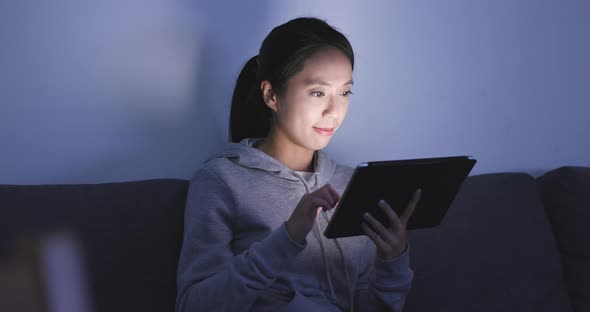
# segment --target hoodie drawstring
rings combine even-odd
[[[317,218],[313,228],[314,233],[319,243],[322,255],[323,263],[327,280],[329,285],[330,291],[333,299],[336,300],[336,296],[330,271],[328,266],[327,255],[324,248],[323,239],[321,238],[322,228],[318,218]],[[349,292],[350,302],[350,311],[354,312],[354,286],[351,281],[349,271],[345,259],[342,247],[341,246],[337,239],[333,239],[341,257],[344,268],[345,274],[346,279]],[[310,194],[310,189],[308,185],[300,175],[293,172],[293,174],[305,185],[306,194]],[[326,212],[322,210],[320,214],[321,214],[326,222],[330,222]]]
[[[314,227],[315,228],[313,228],[316,235],[316,237],[319,242],[320,247],[322,255],[323,263],[327,280],[328,282],[332,297],[335,301],[336,296],[330,271],[327,262],[327,256],[324,248],[323,241],[321,238],[321,228],[319,223],[317,219]]]
[[[347,284],[347,288],[349,292],[350,302],[350,312],[354,312],[354,296],[355,286],[352,282],[350,278],[352,277],[349,273],[348,266],[345,260],[343,249],[340,244],[338,240],[339,239],[334,238],[334,241],[337,248],[340,254],[343,263]],[[330,221],[326,212],[322,211],[322,215],[327,223]]]

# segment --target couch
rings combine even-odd
[[[536,178],[524,173],[498,173],[469,176],[441,225],[435,228],[409,231],[409,238],[412,248],[411,260],[415,275],[413,287],[407,299],[405,311],[590,311],[590,242],[590,231],[585,223],[590,220],[590,167],[561,167]],[[176,291],[175,283],[177,262],[182,240],[184,207],[189,181],[173,179],[159,179],[116,183],[69,185],[0,185],[0,251],[4,256],[22,236],[64,229],[76,233],[82,243],[94,311],[174,311]]]

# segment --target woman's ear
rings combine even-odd
[[[269,80],[265,80],[261,82],[261,86],[260,86],[262,94],[263,99],[268,107],[275,112],[277,111],[277,106],[278,102],[277,97],[273,89],[271,84]]]

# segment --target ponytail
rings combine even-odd
[[[268,133],[270,129],[272,116],[272,111],[266,104],[263,99],[260,87],[260,82],[257,78],[258,66],[258,56],[253,56],[245,65],[239,75],[233,92],[230,116],[230,138],[231,142],[238,142],[245,138],[256,138],[265,137]]]

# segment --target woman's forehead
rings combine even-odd
[[[303,69],[292,78],[305,85],[338,86],[349,85],[353,85],[352,76],[352,66],[350,61],[346,55],[336,48],[326,48],[328,49],[323,49],[313,54],[304,61]]]

